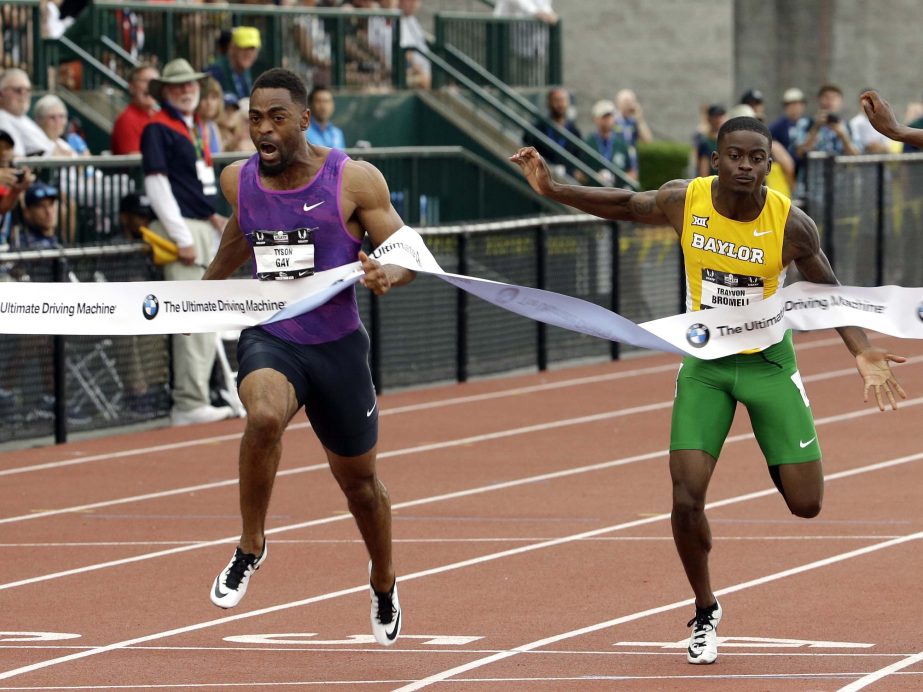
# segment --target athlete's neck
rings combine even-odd
[[[740,192],[721,186],[717,178],[712,187],[712,202],[716,211],[726,218],[736,221],[752,221],[759,217],[764,207],[767,195],[765,186],[760,186],[757,190]]]

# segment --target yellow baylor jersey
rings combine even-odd
[[[755,220],[743,222],[724,217],[715,210],[712,200],[712,186],[716,176],[692,179],[686,192],[681,244],[683,253],[687,294],[687,311],[726,306],[745,306],[772,296],[784,281],[785,269],[782,264],[782,250],[785,227],[791,204],[789,198],[769,188],[762,212]]]

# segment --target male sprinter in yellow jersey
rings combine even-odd
[[[544,162],[533,148],[522,149],[510,159],[521,167],[533,189],[545,196],[602,218],[672,226],[680,237],[688,289],[687,311],[728,305],[747,306],[771,296],[782,285],[787,267],[793,263],[806,280],[823,284],[839,283],[819,245],[818,233],[812,220],[786,197],[763,186],[770,167],[771,134],[765,125],[752,117],[737,117],[726,122],[719,130],[713,161],[718,176],[671,181],[656,191],[635,193],[622,189],[569,186],[554,183]],[[678,373],[671,432],[670,470],[673,486],[672,525],[675,544],[695,595],[696,610],[687,655],[689,663],[713,663],[717,657],[717,626],[723,614],[711,587],[708,562],[712,538],[704,510],[707,488],[739,401],[747,407],[755,434],[769,466],[770,476],[793,514],[807,519],[820,513],[823,494],[821,453],[809,404],[798,370],[790,331],[781,341],[761,351],[743,353],[711,361],[685,357]],[[902,362],[906,359],[871,346],[864,332],[855,326],[837,329],[855,361],[865,384],[865,398],[872,387],[880,409],[884,411],[884,396],[896,410],[895,394],[906,397],[891,373],[889,361]]]

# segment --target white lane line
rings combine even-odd
[[[676,363],[670,364],[577,378],[524,387],[519,387],[480,394],[440,399],[422,403],[382,409],[380,414],[384,416],[441,408],[449,406],[472,403],[505,397],[522,395],[574,386],[593,384],[615,380],[673,371],[678,367]],[[75,459],[71,459],[0,470],[0,476],[46,470],[99,461],[138,456],[158,452],[239,440],[243,433],[233,433],[179,442],[92,455]],[[287,430],[310,429],[310,423],[296,423],[288,426]]]
[[[114,547],[124,547],[166,545],[197,545],[200,541],[183,540],[165,541],[95,541],[0,543],[0,549]],[[896,538],[897,536],[889,534],[848,535],[833,534],[808,536],[796,535],[789,536],[767,535],[732,536],[721,534],[720,541],[789,542],[811,542],[856,540],[863,541]],[[519,542],[526,543],[544,540],[542,536],[503,536],[499,537],[415,538],[392,538],[394,544],[434,544],[453,543],[465,544],[482,543],[508,543]],[[284,544],[305,545],[364,545],[361,538],[345,539],[274,539],[274,545]],[[607,536],[595,537],[586,541],[609,542],[673,542],[672,536]]]
[[[520,435],[524,435],[605,420],[661,410],[672,406],[672,401],[651,404],[614,410],[572,418],[560,419],[548,422],[438,442],[431,443],[395,450],[379,452],[377,456],[379,460],[468,445]],[[0,524],[24,521],[67,513],[87,511],[117,505],[224,487],[238,485],[238,478],[156,492],[52,510],[39,511],[0,519]],[[313,465],[278,471],[278,477],[328,469],[327,462]]]
[[[601,470],[664,457],[670,453],[667,449],[656,451],[588,465],[462,490],[406,501],[392,505],[392,510],[407,508],[464,497]],[[232,536],[104,562],[0,584],[0,591],[59,578],[181,553],[197,549],[239,542],[239,535]],[[273,528],[265,531],[267,536],[279,533],[353,519],[350,514],[344,513]],[[865,408],[842,414],[816,419],[815,424],[819,426],[880,413],[877,408]],[[726,444],[753,439],[753,432],[727,437]],[[923,404],[923,397],[902,402],[902,406],[908,407]],[[864,466],[856,470],[841,472],[846,474],[861,473]],[[838,476],[826,476],[827,481]]]
[[[596,384],[609,381],[675,371],[677,367],[676,361],[667,364],[579,378],[574,378],[536,385],[512,388],[475,395],[452,397],[414,404],[383,409],[380,415],[392,415],[477,402],[512,396],[516,396],[587,384]],[[0,476],[52,469],[98,461],[140,456],[152,453],[216,443],[240,440],[241,432],[185,441],[99,454],[84,457],[0,470]],[[798,346],[798,351],[842,343],[838,338],[813,341]],[[311,427],[308,422],[289,425],[288,430],[306,429]],[[923,359],[915,357],[907,359],[909,364]],[[804,381],[811,381],[806,376]]]
[[[485,434],[378,453],[378,459],[385,459],[403,455],[430,451],[457,446],[461,446],[513,436],[538,432],[574,425],[596,422],[607,419],[651,412],[671,407],[673,399],[645,405],[620,409],[579,417],[554,421]],[[234,478],[202,484],[79,505],[0,518],[0,524],[26,521],[69,513],[89,511],[107,507],[168,497],[238,485],[238,479]],[[848,368],[803,377],[804,382],[810,382],[855,375],[855,368]],[[326,462],[312,465],[280,470],[276,475],[281,477],[328,469]],[[901,402],[901,406],[913,405],[916,400]],[[236,434],[225,438],[239,439],[240,435]],[[915,359],[923,363],[923,355]],[[39,467],[23,467],[28,471]],[[91,456],[82,461],[90,461]],[[289,428],[297,428],[300,424]]]
[[[146,645],[122,647],[126,651],[203,652],[286,652],[307,653],[350,654],[358,653],[386,655],[425,654],[493,654],[508,651],[510,649],[468,648],[411,648],[403,646],[386,650],[377,645],[346,647],[341,645],[309,646],[281,644],[274,646],[234,646]],[[721,659],[734,657],[759,658],[800,658],[888,659],[910,655],[902,653],[827,652],[813,651],[808,653],[789,650],[771,651],[727,651],[722,648]],[[531,657],[548,656],[563,657],[584,656],[609,657],[639,657],[676,659],[677,651],[641,651],[624,649],[596,650],[575,648],[566,650],[544,649],[521,653]],[[0,650],[64,651],[77,651],[93,649],[95,645],[0,645]],[[852,673],[853,677],[862,673]]]
[[[919,652],[900,661],[894,663],[870,674],[865,675],[852,683],[841,688],[838,692],[855,692],[864,688],[902,669],[923,661],[923,652]]]
[[[558,642],[682,608],[691,607],[694,603],[694,597],[637,612],[578,629],[544,638],[516,647],[512,650],[478,659],[426,677],[411,684],[399,688],[394,692],[412,692],[470,671],[544,646]],[[804,573],[913,541],[923,539],[923,531],[901,537],[826,558],[743,582],[715,591],[716,597],[731,594]]]
[[[329,600],[356,593],[367,593],[368,583],[344,589],[303,599],[142,636],[39,662],[0,673],[0,681],[33,671],[100,654],[174,636]],[[452,571],[509,557],[578,541],[592,537],[670,519],[669,512],[640,519],[505,550],[401,576],[403,582]],[[922,532],[841,554],[842,558],[836,556],[716,591],[719,596],[813,569],[824,564],[828,564],[923,537]],[[827,476],[828,482],[842,478],[885,469],[923,459],[922,452]],[[602,623],[570,633],[540,640],[513,650],[507,655],[513,655],[583,633],[605,628],[612,625]],[[705,506],[710,509],[732,505],[772,495],[777,492],[774,487],[709,503]],[[692,604],[693,598],[645,611],[607,622],[619,624]],[[487,657],[482,665],[492,662],[496,657]],[[552,475],[571,475],[564,472]]]

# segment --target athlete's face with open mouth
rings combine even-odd
[[[293,160],[304,139],[304,133],[309,122],[309,112],[291,99],[290,91],[282,88],[268,88],[255,90],[251,97],[249,108],[249,123],[250,135],[258,153],[261,173],[270,176],[277,175],[284,171]]]

